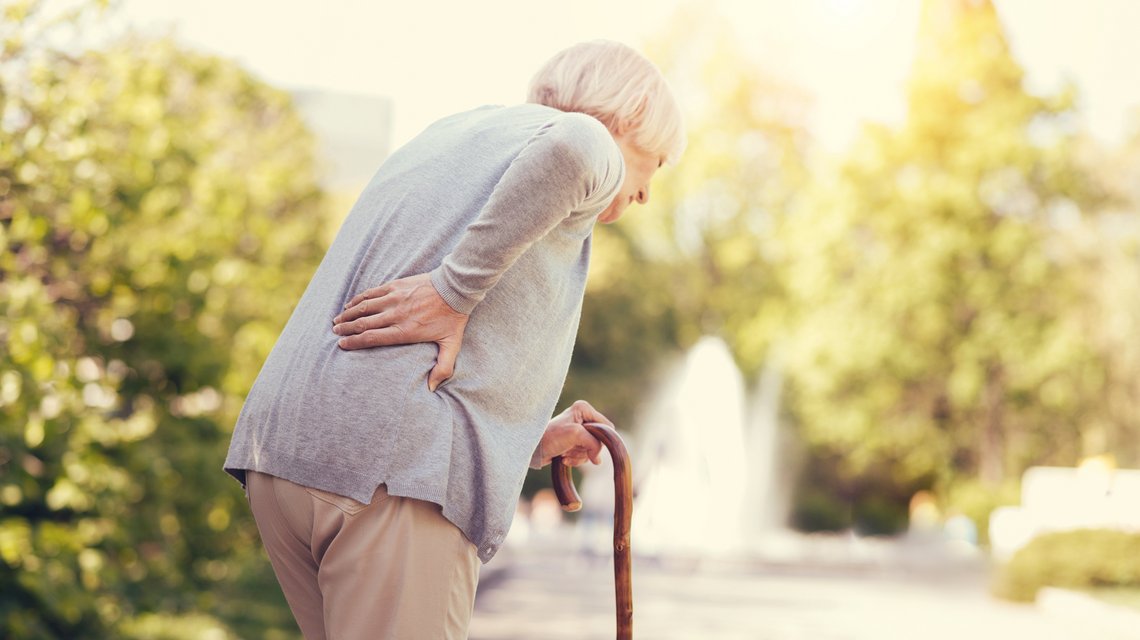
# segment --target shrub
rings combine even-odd
[[[809,532],[832,531],[839,531],[849,528],[852,524],[851,508],[841,501],[824,492],[816,490],[806,490],[799,493],[796,498],[793,507],[792,522],[797,530]]]
[[[856,530],[859,534],[869,536],[873,535],[884,536],[896,535],[906,531],[909,521],[907,505],[892,497],[875,494],[871,494],[863,497],[855,504],[853,516]]]
[[[994,595],[1011,600],[1029,602],[1035,600],[1038,589],[1045,586],[1076,588],[1116,586],[1140,586],[1140,534],[1113,530],[1081,529],[1040,535],[1016,553],[999,571],[994,584]]]
[[[233,625],[233,637],[262,637],[272,629],[293,631],[295,624],[267,565],[244,495],[220,469],[242,400],[322,255],[324,195],[317,183],[317,148],[288,94],[267,85],[231,61],[184,50],[172,40],[135,37],[94,51],[56,51],[71,33],[100,34],[108,25],[82,10],[106,3],[36,0],[0,7],[0,204],[0,638],[81,640],[158,635],[155,624],[186,631],[184,637],[208,638],[215,624]],[[186,613],[201,611],[216,617],[187,619]],[[256,628],[256,636],[237,632],[245,623]],[[62,5],[76,5],[76,18]]]

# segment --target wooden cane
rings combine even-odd
[[[615,498],[614,521],[614,564],[617,624],[617,640],[628,640],[632,639],[632,595],[630,537],[632,506],[632,478],[631,465],[627,450],[621,438],[615,430],[606,425],[598,423],[587,423],[583,426],[609,450],[614,468]],[[563,464],[560,456],[552,459],[553,487],[563,509],[569,512],[578,511],[583,504],[573,484],[570,467]]]

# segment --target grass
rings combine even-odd
[[[1140,587],[1104,587],[1084,590],[1084,593],[1109,604],[1126,607],[1140,612]]]

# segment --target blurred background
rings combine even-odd
[[[643,638],[1131,637],[1140,616],[1140,165],[1140,5],[1126,0],[821,0],[417,3],[124,0],[0,0],[0,566],[0,638],[298,638],[239,488],[220,468],[243,397],[350,205],[385,156],[439,117],[483,104],[519,102],[537,65],[566,45],[598,37],[622,40],[645,52],[668,75],[686,112],[690,146],[678,165],[658,172],[650,204],[597,231],[580,334],[562,405],[584,397],[619,424],[633,454],[637,497],[634,531],[636,602]],[[529,475],[510,544],[483,572],[473,638],[608,637],[612,612],[607,556],[612,491],[604,468],[580,478],[587,510],[567,521],[550,504],[548,470]]]

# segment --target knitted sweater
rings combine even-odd
[[[245,470],[255,470],[366,502],[382,482],[391,494],[434,502],[477,548],[481,561],[488,562],[502,543],[511,522],[528,464],[557,402],[568,369],[579,321],[594,222],[616,194],[626,171],[620,151],[604,125],[589,116],[528,104],[485,107],[439,120],[387,159],[357,200],[256,379],[235,426],[224,469],[244,484]],[[438,351],[433,342],[349,351],[339,349],[331,320],[356,293],[392,280],[426,272],[445,302],[469,317],[453,377],[431,393],[426,383]]]

